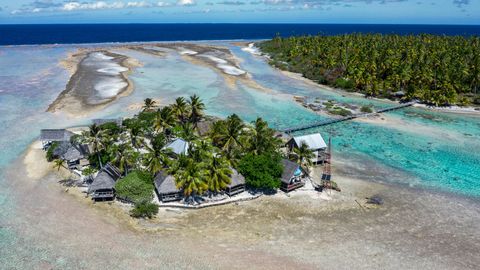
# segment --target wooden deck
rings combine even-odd
[[[375,112],[369,113],[363,113],[355,114],[348,116],[340,118],[330,119],[320,121],[305,125],[293,127],[282,130],[284,132],[288,134],[291,133],[295,132],[309,129],[319,127],[333,124],[350,120],[357,118],[366,117],[372,115],[396,110],[411,106],[415,104],[415,102],[408,102],[410,103],[406,103],[391,107],[379,110]]]

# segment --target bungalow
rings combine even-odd
[[[175,180],[174,176],[169,174],[164,171],[160,171],[154,179],[155,190],[157,194],[159,201],[164,202],[168,202],[181,200],[183,197],[183,192],[176,187]]]
[[[123,120],[122,118],[113,118],[111,119],[94,119],[93,118],[92,123],[98,126],[108,123],[114,123],[121,128]]]
[[[66,161],[69,168],[70,169],[82,169],[86,166],[90,165],[88,158],[89,152],[90,154],[89,149],[87,145],[81,144],[83,145],[72,145],[62,157],[62,159]]]
[[[231,168],[232,172],[233,172],[231,176],[231,182],[227,187],[225,191],[226,192],[228,196],[231,196],[241,193],[245,191],[245,180],[244,176],[238,173],[235,169]]]
[[[69,142],[71,137],[75,134],[74,133],[65,129],[42,129],[41,132],[40,137],[40,141],[41,139],[43,149],[47,149],[50,144],[54,142]]]
[[[179,155],[184,154],[185,156],[188,152],[189,148],[189,143],[184,140],[180,138],[177,138],[165,147],[166,149],[170,148],[174,154],[178,156]]]
[[[281,190],[285,192],[289,192],[293,190],[301,187],[305,184],[304,180],[305,174],[304,172],[298,164],[286,159],[283,159],[282,162],[283,168],[284,168],[281,179]]]
[[[120,171],[115,167],[108,163],[104,168],[103,167],[93,180],[93,182],[89,185],[88,192],[91,196],[93,200],[97,201],[98,200],[113,200],[115,196],[115,185],[116,181],[120,178]]]
[[[294,151],[292,150],[300,147],[302,143],[305,143],[314,154],[314,156],[312,159],[313,164],[323,164],[325,157],[325,153],[327,146],[320,133],[311,134],[302,136],[294,137],[287,143],[287,145],[290,151]]]

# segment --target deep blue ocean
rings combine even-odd
[[[198,40],[260,39],[269,39],[278,34],[282,36],[307,35],[314,35],[318,34],[331,35],[358,32],[364,33],[401,34],[416,34],[427,33],[441,35],[447,35],[480,36],[480,25],[402,25],[358,24],[64,24],[60,25],[48,24],[40,25],[0,25],[0,45],[54,44],[100,43],[111,42],[173,41]]]

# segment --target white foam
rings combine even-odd
[[[113,65],[109,65],[108,67],[97,69],[98,72],[107,74],[112,75],[117,75],[121,73],[122,72],[128,71],[128,68],[126,68],[116,64],[111,64]]]
[[[113,57],[111,57],[104,54],[100,52],[95,52],[97,53],[93,53],[93,56],[99,59],[104,60],[111,60],[115,58]]]
[[[256,55],[261,55],[260,51],[256,46],[255,48],[254,43],[250,43],[249,45],[248,43],[248,47],[242,48],[242,50],[250,53]]]
[[[216,66],[221,69],[222,69],[224,73],[231,75],[233,75],[237,76],[242,75],[246,73],[246,71],[240,69],[230,65],[229,65],[220,64]]]
[[[225,60],[214,56],[202,54],[203,55],[198,55],[201,57],[207,58],[214,62],[218,64],[225,64],[229,63]]]
[[[115,96],[124,88],[128,86],[128,84],[121,79],[119,78],[108,78],[97,83],[94,87],[100,97],[105,98],[110,98]]]
[[[194,55],[198,54],[198,52],[191,50],[185,49],[179,52],[181,55]]]

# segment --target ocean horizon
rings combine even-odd
[[[270,39],[277,35],[285,37],[307,35],[333,35],[353,33],[368,33],[389,34],[410,35],[429,34],[453,36],[457,35],[464,36],[480,36],[480,25],[442,25],[420,24],[304,24],[246,23],[173,23],[151,24],[145,24],[6,24],[0,25],[0,45],[36,45],[69,44],[112,43],[135,42],[188,41],[213,40],[243,40]]]

